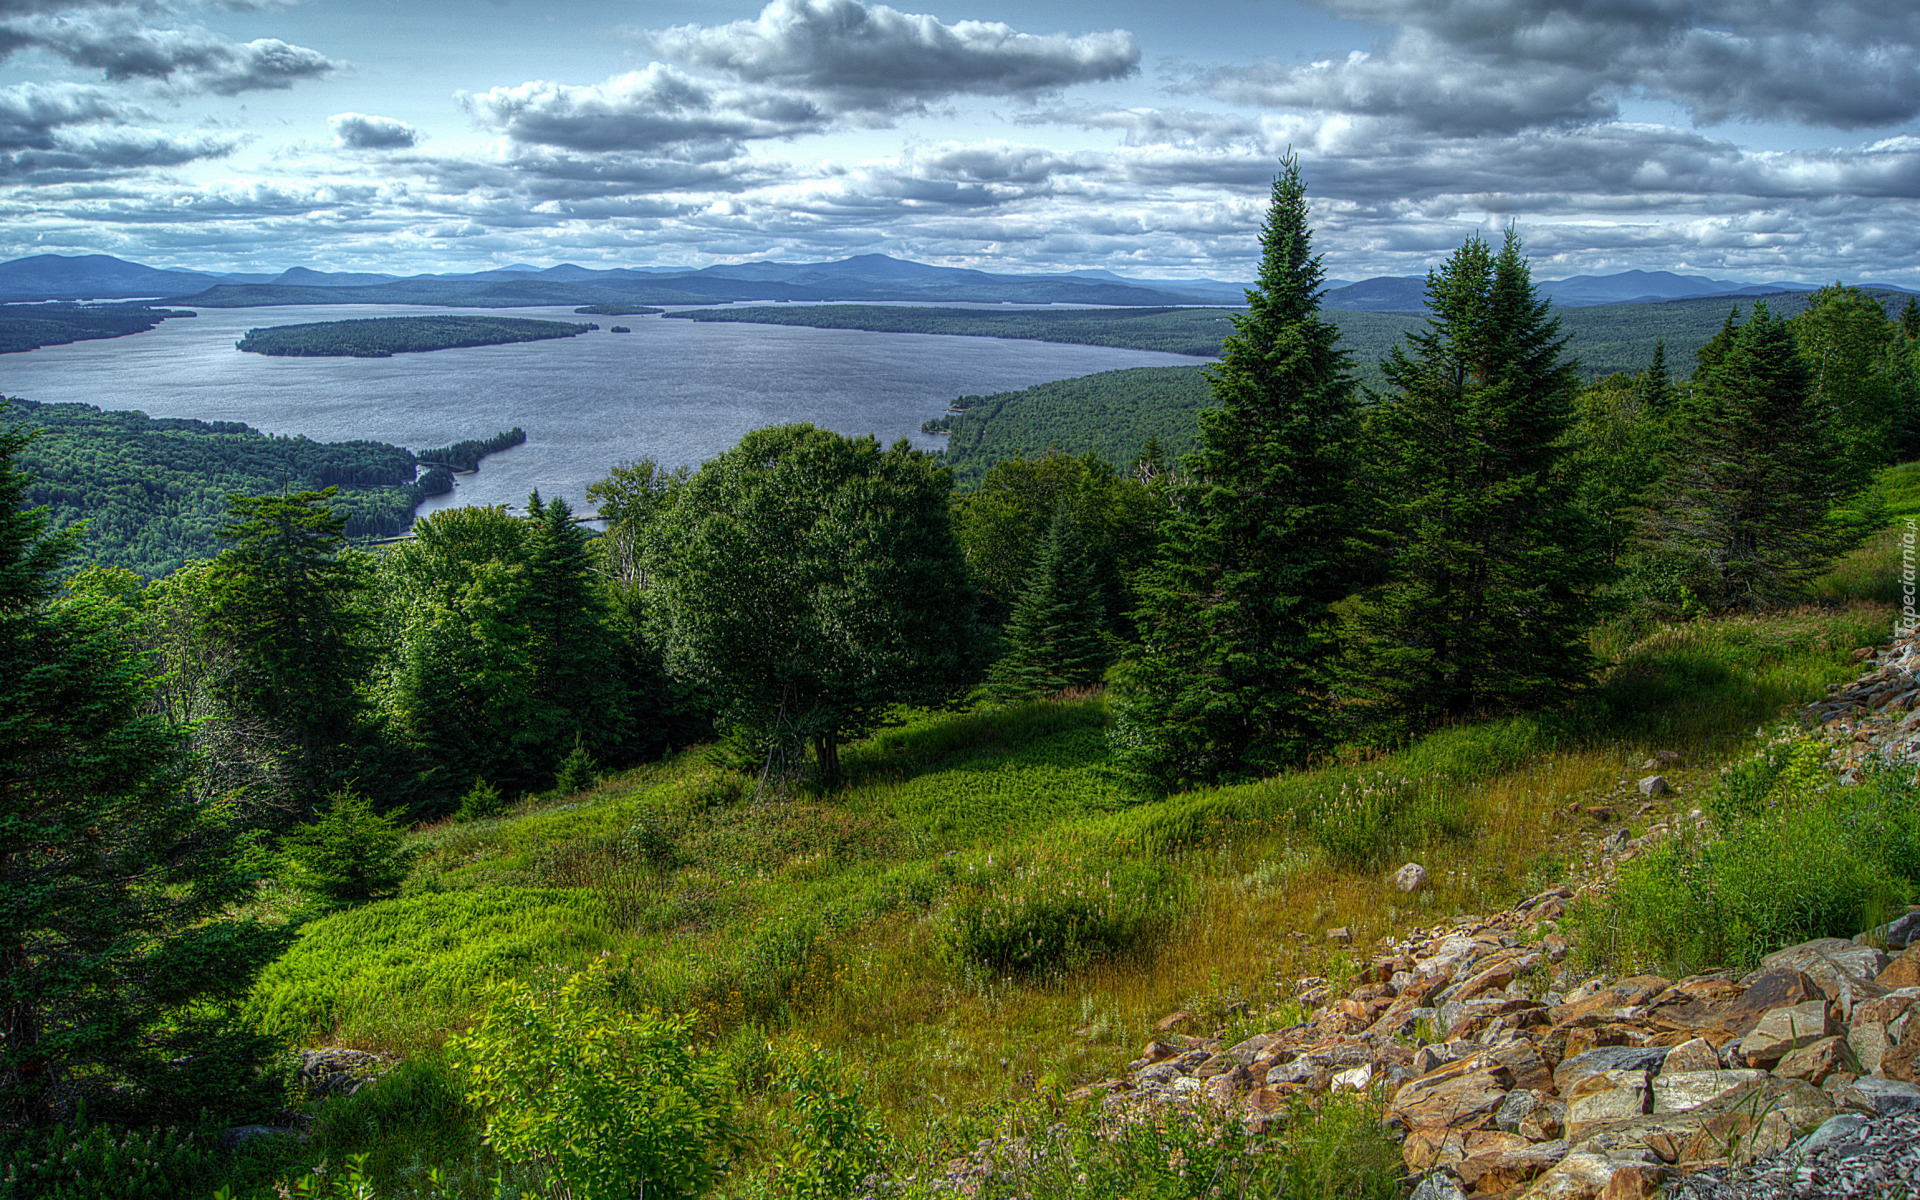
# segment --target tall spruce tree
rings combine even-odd
[[[1192,782],[1254,777],[1299,764],[1331,742],[1330,669],[1335,658],[1329,606],[1350,593],[1350,542],[1357,525],[1352,488],[1356,412],[1355,385],[1335,327],[1320,316],[1322,267],[1312,250],[1304,185],[1294,156],[1283,160],[1263,232],[1259,281],[1208,379],[1215,406],[1201,413],[1201,435],[1159,564],[1143,584],[1137,618],[1140,641],[1116,669],[1113,744],[1126,768],[1147,785],[1164,789]]]
[[[1827,519],[1833,501],[1853,481],[1831,408],[1815,395],[1811,373],[1786,322],[1774,319],[1762,302],[1696,374],[1692,402],[1683,415],[1666,476],[1655,495],[1649,523],[1651,540],[1661,549],[1691,556],[1703,567],[1709,593],[1700,598],[1713,606],[1756,609],[1795,600],[1838,547],[1837,530]]]
[[[1592,663],[1583,638],[1591,620],[1590,593],[1603,577],[1598,531],[1576,503],[1576,464],[1566,437],[1579,384],[1548,302],[1537,295],[1517,236],[1510,230],[1500,253],[1475,236],[1427,278],[1429,325],[1409,338],[1412,354],[1396,346],[1383,368],[1394,391],[1370,414],[1369,441],[1382,524],[1373,534],[1387,562],[1387,580],[1356,613],[1355,693],[1387,721],[1412,726],[1483,710],[1543,704],[1587,677]]]
[[[1105,617],[1100,586],[1072,517],[1063,504],[1056,513],[1007,627],[1007,650],[989,672],[989,692],[995,699],[1006,701],[1031,698],[1098,683],[1111,656],[1104,635]]]
[[[28,479],[14,466],[27,435],[0,426],[0,675],[7,683],[0,691],[0,1131],[63,1119],[83,1099],[93,1117],[144,1121],[261,1116],[278,1104],[277,1090],[261,1068],[272,1046],[240,1021],[237,1010],[260,966],[283,946],[280,934],[224,913],[250,892],[251,878],[237,863],[235,830],[221,802],[191,793],[183,738],[147,705],[147,664],[125,635],[126,612],[100,597],[56,601],[54,573],[75,547],[77,529],[49,536],[47,510],[24,508]]]

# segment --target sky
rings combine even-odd
[[[1920,0],[901,0],[901,8],[866,0],[571,0],[0,0],[0,258],[100,252],[159,266],[220,270],[470,271],[508,265],[696,266],[764,259],[809,262],[877,252],[929,263],[1023,273],[1099,268],[1141,278],[1249,279],[1278,158],[1297,154],[1330,277],[1422,274],[1468,237],[1516,226],[1541,279],[1645,268],[1748,281],[1880,281],[1920,288]]]

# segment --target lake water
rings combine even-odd
[[[1193,358],[1140,351],[1002,339],[866,332],[636,317],[575,316],[569,308],[462,310],[367,305],[201,310],[196,318],[169,320],[151,332],[0,356],[0,392],[46,403],[79,402],[170,417],[241,421],[264,431],[323,440],[372,439],[419,450],[523,426],[528,443],[485,459],[478,474],[460,477],[455,493],[426,505],[523,503],[533,487],[585,510],[585,488],[622,461],[649,457],[668,465],[695,464],[729,447],[752,428],[807,420],[845,434],[875,434],[886,444],[905,436],[928,448],[940,444],[917,429],[959,395],[992,393],[1114,368],[1194,364]],[[251,327],[370,317],[453,313],[593,321],[603,329],[574,338],[400,355],[384,359],[273,357],[237,352],[233,343]],[[631,326],[631,334],[611,334],[612,324]]]

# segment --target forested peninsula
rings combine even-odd
[[[235,345],[241,351],[273,356],[321,357],[325,356],[386,357],[398,354],[574,337],[599,328],[592,324],[520,318],[461,316],[413,316],[310,323],[250,329]]]
[[[151,330],[167,319],[192,317],[197,314],[186,310],[126,305],[4,304],[0,308],[0,353],[24,352],[44,346],[120,337]]]
[[[0,418],[0,427],[37,431],[18,461],[33,478],[26,492],[29,503],[48,506],[51,529],[87,525],[82,562],[125,568],[152,579],[218,553],[229,495],[338,487],[331,501],[347,538],[362,542],[405,532],[420,502],[453,486],[448,467],[472,471],[482,455],[525,441],[521,429],[417,456],[403,447],[371,441],[323,443],[300,436],[269,435],[241,423],[151,417],[139,411],[107,411],[83,404],[45,404],[14,398]]]

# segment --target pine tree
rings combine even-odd
[[[1350,541],[1357,525],[1352,489],[1356,391],[1336,328],[1319,314],[1323,268],[1312,250],[1304,185],[1294,157],[1284,159],[1263,231],[1260,279],[1208,379],[1215,406],[1202,413],[1200,441],[1158,566],[1143,585],[1137,619],[1141,641],[1116,670],[1113,743],[1124,764],[1140,780],[1159,789],[1196,781],[1259,776],[1301,763],[1331,743],[1329,688],[1334,651],[1329,607],[1350,591]]]
[[[1702,600],[1714,606],[1758,609],[1795,600],[1837,549],[1836,532],[1826,519],[1832,502],[1847,484],[1849,473],[1830,409],[1814,396],[1811,376],[1786,323],[1772,317],[1762,302],[1695,379],[1695,398],[1678,431],[1668,473],[1657,492],[1650,524],[1652,539],[1660,548],[1696,557],[1713,584]]]
[[[1476,236],[1428,277],[1429,326],[1408,338],[1413,354],[1396,347],[1383,367],[1394,392],[1372,413],[1369,434],[1384,523],[1374,534],[1387,560],[1387,582],[1363,604],[1355,624],[1364,646],[1356,662],[1355,691],[1384,718],[1413,725],[1488,709],[1544,704],[1587,677],[1591,666],[1583,635],[1591,621],[1590,592],[1601,580],[1601,549],[1594,525],[1576,504],[1576,470],[1566,437],[1579,384],[1548,302],[1537,295],[1514,232],[1497,255]]]
[[[529,634],[530,691],[540,708],[541,736],[550,770],[556,770],[568,751],[584,737],[586,752],[603,747],[603,732],[620,728],[624,722],[624,697],[611,667],[619,655],[606,623],[606,607],[594,580],[592,556],[567,504],[560,497],[543,503],[536,490],[529,498],[530,531],[526,549],[527,585],[524,614]]]
[[[1653,359],[1648,368],[1639,376],[1637,389],[1641,416],[1652,423],[1664,423],[1668,418],[1674,405],[1675,391],[1667,363],[1663,338],[1657,338]]]
[[[408,874],[411,852],[404,846],[402,831],[390,815],[376,812],[365,795],[349,790],[331,795],[327,807],[312,824],[302,827],[286,839],[288,855],[295,867],[294,884],[318,913],[344,908],[395,895]]]
[[[128,614],[100,598],[56,601],[53,574],[76,546],[77,529],[49,536],[47,509],[25,509],[28,480],[14,465],[28,437],[0,426],[0,678],[0,919],[0,1127],[46,1123],[85,1098],[95,1119],[116,1115],[153,1120],[255,1114],[273,1109],[277,1096],[260,1069],[270,1046],[242,1025],[236,1011],[259,967],[283,945],[276,932],[222,914],[249,893],[253,878],[238,866],[234,830],[218,802],[191,794],[182,737],[149,709],[141,656],[122,634]]]
[[[1074,522],[1063,506],[1056,514],[1007,628],[1007,651],[990,670],[989,691],[996,700],[1009,701],[1042,696],[1099,682],[1110,657],[1103,631],[1104,617],[1101,590]]]

